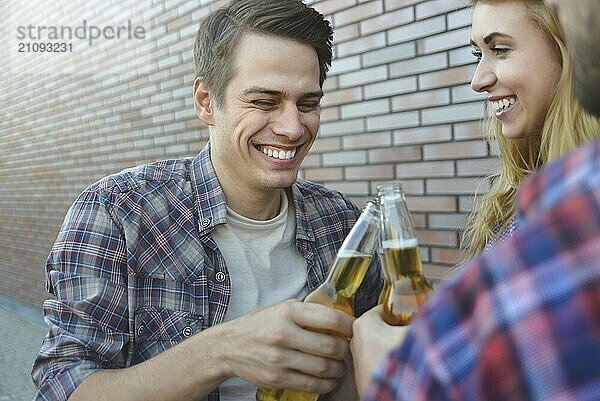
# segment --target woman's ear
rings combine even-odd
[[[194,104],[194,108],[195,112],[199,119],[209,126],[214,125],[213,104],[213,100],[210,93],[206,87],[204,83],[200,78],[196,78],[193,85]]]

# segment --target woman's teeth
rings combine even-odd
[[[499,113],[505,110],[516,103],[516,98],[510,98],[506,99],[506,98],[501,100],[495,101],[491,101],[491,104],[496,113]]]
[[[286,151],[282,150],[275,150],[271,148],[260,148],[263,154],[264,154],[271,157],[282,160],[286,160],[290,159],[294,157],[296,153],[296,149]]]

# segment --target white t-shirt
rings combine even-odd
[[[232,292],[230,304],[225,316],[225,321],[232,320],[255,309],[293,298],[301,299],[308,293],[307,280],[307,262],[296,248],[296,224],[294,203],[287,199],[292,196],[286,193],[282,194],[280,213],[275,218],[265,221],[253,220],[240,215],[228,207],[227,224],[216,227],[211,235],[216,242],[225,259],[230,275]],[[229,378],[220,387],[221,401],[255,401],[256,387],[239,378]]]

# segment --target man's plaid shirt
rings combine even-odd
[[[217,225],[226,223],[226,202],[210,159],[210,149],[208,144],[196,158],[162,161],[127,170],[105,178],[86,189],[70,208],[47,261],[47,289],[57,298],[45,301],[44,312],[49,331],[35,362],[32,375],[38,388],[37,400],[65,400],[85,377],[99,369],[124,368],[151,358],[195,333],[222,322],[231,296],[229,273],[224,259],[210,233]],[[360,213],[356,205],[345,195],[304,180],[298,180],[292,187],[296,210],[296,245],[307,261],[309,291],[324,281],[329,264]],[[376,304],[381,284],[379,266],[372,265],[356,298],[356,313],[361,313]],[[206,398],[218,400],[218,389]]]
[[[407,401],[476,400],[519,401],[600,400],[600,139],[528,178],[519,194],[520,223],[515,234],[468,264],[446,285],[436,291],[410,329],[402,345],[393,351],[376,369],[371,387],[367,392],[366,401],[403,400]]]

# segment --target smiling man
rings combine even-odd
[[[263,220],[277,216],[282,190],[291,187],[296,180],[300,165],[316,138],[319,125],[321,90],[319,60],[314,48],[297,40],[260,33],[248,33],[242,37],[236,47],[233,67],[236,72],[225,89],[221,102],[212,93],[208,79],[197,78],[194,87],[196,113],[210,128],[211,153],[213,164],[229,206],[237,212],[247,217]]]
[[[297,301],[323,281],[330,262],[359,214],[356,205],[345,195],[296,177],[301,164],[315,140],[318,131],[322,85],[331,62],[332,28],[320,13],[296,0],[235,0],[209,14],[201,21],[194,45],[196,76],[193,88],[195,114],[210,128],[210,141],[194,159],[167,160],[134,168],[105,178],[87,188],[70,209],[47,262],[48,290],[57,298],[45,302],[45,314],[50,330],[35,363],[33,377],[38,387],[37,400],[254,400],[257,386],[289,388],[322,393],[330,392],[346,371],[345,360],[348,355],[353,317],[327,307]],[[382,281],[378,266],[372,266],[355,301],[358,314],[375,305]]]

